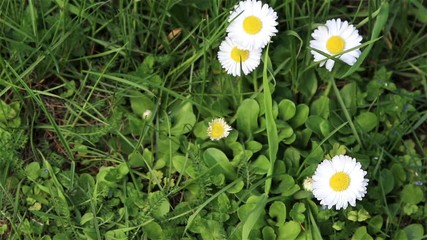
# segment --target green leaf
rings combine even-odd
[[[120,229],[110,230],[105,233],[105,240],[127,240],[128,238],[126,234],[126,232],[132,229],[133,228],[118,228]]]
[[[265,212],[265,206],[267,202],[268,198],[266,194],[259,196],[252,196],[248,198],[247,202],[238,209],[238,215],[243,224],[242,233],[242,239],[249,239],[250,232],[253,228],[257,229],[263,225],[263,220]]]
[[[93,187],[94,189],[95,182],[94,177],[91,175],[87,173],[84,173],[79,176],[79,184],[84,190],[88,191],[92,191]]]
[[[299,104],[296,108],[296,114],[291,120],[290,118],[290,123],[291,125],[294,129],[304,124],[306,121],[308,117],[309,113],[309,108],[307,105],[303,104]]]
[[[194,127],[193,130],[193,134],[198,138],[203,139],[207,139],[209,137],[207,133],[208,123],[207,121],[203,121],[201,122],[197,122]]]
[[[239,179],[236,179],[237,182],[226,191],[229,193],[234,194],[239,192],[243,189],[244,185],[244,184],[243,180]]]
[[[306,158],[305,162],[309,164],[317,164],[321,162],[324,158],[324,152],[323,150],[317,142],[313,142],[312,145],[312,149],[308,156]]]
[[[229,209],[233,208],[232,207],[230,200],[227,194],[225,193],[221,193],[216,200],[218,209],[217,210],[221,212],[227,213]]]
[[[252,151],[254,153],[255,153],[261,150],[262,148],[262,144],[256,141],[250,141],[246,143],[246,149]]]
[[[418,206],[414,204],[405,204],[403,208],[403,212],[407,215],[411,215],[415,213],[419,210]]]
[[[334,156],[339,155],[345,155],[346,153],[346,147],[343,145],[338,144],[340,143],[334,143],[331,150],[330,149],[328,156],[330,157],[327,159],[332,159]]]
[[[65,233],[57,233],[59,234],[55,234],[53,238],[53,240],[68,240],[70,239],[68,235]],[[95,233],[95,238],[92,239],[95,239],[96,238],[96,234]]]
[[[307,127],[319,136],[322,137],[326,137],[330,134],[330,130],[331,128],[329,122],[324,119],[320,116],[314,115],[316,116],[310,116],[305,123]]]
[[[310,129],[306,128],[303,129],[303,130],[295,132],[297,137],[297,142],[298,146],[308,147],[307,146],[308,144],[311,139],[312,131]]]
[[[411,240],[413,239],[409,239],[405,231],[401,230],[398,230],[396,234],[393,239],[404,240]]]
[[[396,187],[399,187],[403,185],[403,184],[406,180],[406,173],[403,167],[400,163],[396,163],[391,166],[391,171],[393,174],[394,178]]]
[[[179,149],[180,145],[179,146],[180,140],[176,137],[168,137],[164,135],[160,135],[159,139],[158,139],[156,144],[157,144],[156,148],[158,149],[158,155],[160,159],[165,157],[164,162],[168,162],[171,160],[169,159],[171,155],[173,156],[177,151]]]
[[[288,99],[285,99],[281,100],[278,106],[279,114],[279,118],[282,120],[286,121],[294,117],[296,112],[296,108],[295,103]]]
[[[155,191],[157,192],[152,192],[148,194],[148,201],[151,207],[150,211],[155,218],[161,218],[165,216],[170,210],[170,204],[167,198],[164,193],[160,191]]]
[[[276,237],[277,237],[273,228],[269,226],[265,226],[262,230],[262,233],[263,239],[269,240],[272,239],[276,239]]]
[[[36,180],[40,175],[40,164],[37,162],[32,162],[25,167],[25,172],[28,178],[32,180]]]
[[[245,151],[240,152],[235,156],[231,162],[232,165],[236,167],[240,165],[249,161],[253,155],[253,152],[248,150],[243,150]]]
[[[417,0],[412,0],[410,1],[415,7],[415,8],[410,9],[413,10],[417,19],[424,24],[427,24],[427,8],[422,3]]]
[[[294,204],[289,214],[293,220],[297,222],[302,223],[305,221],[305,217],[304,213],[306,210],[305,204],[297,202],[297,203]]]
[[[414,240],[418,240],[425,239],[423,235],[424,235],[424,229],[423,225],[419,224],[411,224],[407,226],[402,230],[407,233],[406,234],[408,238],[409,239]]]
[[[299,150],[293,147],[290,147],[285,150],[284,157],[285,160],[288,165],[292,166],[292,168],[298,168],[300,164],[301,155],[300,154]]]
[[[187,133],[191,131],[196,122],[196,117],[194,113],[193,112],[193,107],[191,103],[189,102],[185,102],[173,108],[171,117],[172,119],[172,127],[170,130],[171,134],[176,136],[181,135]],[[167,129],[167,125],[163,128]]]
[[[8,229],[8,225],[6,224],[0,224],[0,236],[5,234]],[[273,232],[274,234],[274,229]]]
[[[298,74],[300,75],[299,82],[302,83],[298,85],[298,90],[308,99],[309,99],[315,94],[318,89],[318,81],[314,70],[312,68],[306,71],[305,70],[302,74]]]
[[[213,173],[221,173],[225,175],[227,179],[232,180],[234,180],[237,176],[235,170],[225,154],[221,151],[215,148],[209,148],[203,153],[203,157],[204,161],[209,168],[212,168]]]
[[[391,192],[394,187],[394,179],[393,175],[391,171],[387,169],[383,169],[380,173],[379,180],[381,185],[379,185],[383,188],[384,194],[387,194]]]
[[[292,198],[299,200],[299,199],[303,199],[312,198],[313,194],[312,196],[312,193],[305,190],[300,190],[292,196],[294,197]]]
[[[162,227],[157,223],[153,221],[152,221],[148,223],[142,226],[142,228],[145,236],[146,235],[149,239],[153,239],[160,240],[165,239]]]
[[[75,81],[65,81],[65,91],[60,94],[60,97],[65,98],[67,98],[73,96],[76,90],[76,85]]]
[[[366,220],[370,218],[370,216],[369,212],[362,208],[363,209],[360,209],[357,213],[357,221],[360,222],[366,221]]]
[[[349,213],[348,211],[347,218],[349,220],[355,222],[357,221],[357,211],[350,211]]]
[[[279,227],[278,239],[295,240],[301,231],[301,227],[299,223],[294,221],[290,221],[283,224],[283,225]]]
[[[278,138],[279,141],[286,140],[290,138],[294,135],[294,131],[290,125],[285,122],[278,122],[278,124],[277,126],[279,131]]]
[[[93,220],[94,218],[94,217],[93,213],[89,212],[86,213],[82,216],[80,220],[80,224],[83,225],[88,222]]]
[[[405,185],[401,193],[401,200],[406,203],[413,204],[417,204],[422,201],[424,200],[424,194],[421,188],[418,186],[412,184],[408,184],[406,185]]]
[[[259,155],[259,157],[252,163],[250,165],[251,172],[252,172],[255,174],[261,174],[259,175],[267,174],[270,164],[270,163],[266,156],[264,155]]]
[[[355,126],[365,133],[370,131],[377,127],[378,123],[378,119],[376,115],[374,113],[370,112],[364,112],[357,116],[355,120]]]
[[[355,82],[350,82],[352,83],[347,84],[340,90],[340,94],[344,103],[344,104],[350,115],[351,116],[352,116],[356,113],[357,109],[357,99],[359,96],[357,95],[358,91],[357,90],[357,86]]]
[[[14,118],[17,116],[17,111],[6,103],[4,101],[0,100],[0,122],[5,122]]]
[[[242,144],[238,142],[232,142],[234,143],[230,143],[228,146],[232,151],[233,152],[233,156],[236,156],[242,153],[243,151],[244,153],[244,149]]]
[[[127,117],[128,123],[129,121],[129,126],[128,130],[130,131],[132,135],[139,136],[141,135],[146,124],[146,123],[143,119],[139,117],[134,114],[128,114]]]
[[[372,101],[374,100],[383,93],[385,88],[387,88],[393,84],[390,80],[391,77],[393,73],[392,71],[387,71],[386,67],[383,66],[377,70],[376,71],[374,76],[371,81],[370,80],[366,88],[367,100]]]
[[[138,152],[137,151],[130,153],[128,156],[128,162],[131,167],[141,167],[146,166],[146,165],[141,154]],[[151,167],[151,163],[149,166]]]
[[[149,55],[145,56],[143,61],[141,65],[139,65],[136,71],[136,73],[144,76],[147,75],[151,74],[153,71],[154,66],[155,62],[155,57],[151,54],[147,54]]]
[[[274,201],[271,205],[269,209],[269,216],[272,218],[276,218],[276,222],[277,224],[284,223],[286,218],[286,205],[282,202],[278,201]]]
[[[247,136],[245,137],[251,138],[253,134],[258,128],[259,105],[257,101],[249,98],[250,99],[245,99],[241,104],[237,110],[236,116],[237,118],[237,128]]]
[[[320,116],[325,119],[328,119],[330,110],[329,109],[329,102],[330,102],[328,97],[322,95],[311,104],[310,110],[310,114],[312,115],[316,115]]]
[[[333,223],[332,227],[334,230],[341,231],[345,226],[345,222],[341,221],[337,221]]]
[[[114,167],[112,167],[108,169],[105,175],[105,180],[112,182],[118,182],[129,173],[129,169],[125,163],[122,163]]]
[[[190,176],[191,178],[195,178],[197,177],[197,173],[193,166],[192,162],[186,157],[185,157],[181,155],[174,155],[172,158],[172,163],[175,169],[181,174],[186,176]]]
[[[292,176],[286,174],[282,176],[280,176],[280,180],[281,180],[278,186],[274,189],[274,193],[279,193],[283,196],[290,196],[297,192],[301,188],[297,185],[296,185],[294,180]]]
[[[373,240],[373,239],[367,232],[366,226],[358,227],[351,239],[354,240]]]
[[[213,220],[206,220],[201,229],[200,230],[201,235],[203,240],[220,240],[224,239],[225,233],[225,232],[221,223],[217,221]]]
[[[369,220],[368,224],[368,228],[369,232],[373,233],[373,234],[377,233],[381,230],[383,223],[383,217],[381,215],[377,215],[375,216]]]
[[[140,92],[136,91],[131,91],[131,95],[129,98],[131,105],[131,107],[132,111],[140,117],[143,118],[145,111],[150,110],[148,111],[153,111],[155,105],[153,101],[146,95]]]

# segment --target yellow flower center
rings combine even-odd
[[[329,183],[331,187],[334,191],[338,191],[338,192],[346,190],[350,184],[350,178],[348,174],[344,172],[337,172],[331,177]]]
[[[249,51],[247,50],[242,50],[236,47],[234,47],[231,52],[231,58],[236,62],[243,62],[247,60],[249,56]]]
[[[259,32],[262,28],[262,24],[261,20],[257,17],[252,15],[245,18],[243,22],[243,28],[246,33],[251,34],[255,34]]]
[[[224,133],[225,133],[225,129],[223,125],[224,124],[222,124],[218,122],[215,122],[211,124],[211,128],[210,135],[211,138],[219,138],[223,137]]]
[[[344,50],[345,44],[345,43],[342,37],[338,36],[332,36],[327,40],[326,47],[329,52],[333,54],[337,54],[342,52]]]

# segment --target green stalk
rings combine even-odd
[[[334,78],[331,78],[330,81],[332,82],[332,86],[339,103],[341,107],[348,122],[353,133],[356,138],[356,140],[360,146],[362,146],[362,142],[355,127],[350,115],[347,109],[341,96],[340,92],[337,87]]]

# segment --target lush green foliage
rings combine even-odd
[[[218,46],[224,37],[229,12],[237,1],[173,0],[96,1],[92,0],[39,0],[19,1],[6,0],[0,2],[0,188],[0,236],[5,239],[320,239],[419,239],[426,238],[427,212],[426,196],[427,106],[427,9],[425,0],[303,1],[267,1],[279,15],[279,33],[264,52],[262,63],[254,73],[238,78],[225,75],[216,57]],[[324,209],[302,185],[305,178],[312,175],[319,162],[344,153],[358,159],[368,173],[368,194],[357,205],[340,211]],[[313,63],[308,45],[313,28],[336,16],[352,22],[364,38],[361,59],[352,67],[339,63],[332,74]],[[206,132],[209,121],[216,117],[224,117],[233,128],[229,136],[221,141],[210,141]]]

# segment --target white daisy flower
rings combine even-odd
[[[361,53],[359,48],[343,54],[340,53],[358,46],[361,44],[362,38],[359,34],[357,29],[346,21],[342,22],[342,19],[333,19],[327,21],[325,26],[319,26],[312,34],[313,40],[310,41],[310,47],[318,50],[330,56],[337,55],[338,58],[349,65],[353,65],[357,60]],[[327,57],[311,49],[315,62],[320,62],[320,67],[326,64],[326,69],[331,71],[335,62],[333,59],[327,59]]]
[[[207,133],[211,140],[218,140],[227,137],[232,129],[225,121],[223,118],[216,118],[211,121],[207,130]]]
[[[260,63],[262,49],[256,49],[246,50],[241,48],[234,43],[231,39],[227,37],[220,45],[218,54],[218,58],[222,66],[227,72],[229,74],[235,76],[241,76],[241,68],[244,74],[246,75],[253,71]]]
[[[227,29],[228,35],[233,41],[243,48],[248,49],[262,48],[270,42],[271,37],[277,33],[276,25],[278,25],[277,19],[278,17],[276,12],[266,4],[263,5],[261,1],[251,0],[245,0],[247,1],[242,1],[234,7],[234,11],[231,11],[228,21],[231,22]]]
[[[368,173],[361,169],[361,164],[355,159],[345,155],[339,155],[332,158],[332,160],[325,160],[319,164],[312,178],[313,180],[313,193],[316,199],[320,201],[320,204],[327,206],[329,209],[336,205],[336,210],[342,209],[346,209],[348,205],[355,206],[356,200],[361,200],[365,195],[367,191],[368,180],[363,177]]]

